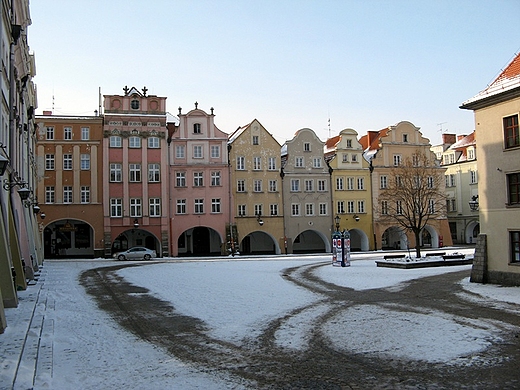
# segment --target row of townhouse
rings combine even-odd
[[[43,261],[40,238],[40,227],[37,215],[39,208],[35,199],[36,175],[34,154],[35,148],[34,116],[36,108],[36,89],[32,79],[36,73],[34,55],[30,52],[28,42],[28,28],[31,24],[28,0],[3,0],[1,5],[0,28],[0,54],[1,58],[0,87],[1,94],[0,105],[0,178],[3,189],[0,189],[0,333],[7,327],[4,308],[18,307],[18,298],[17,291],[27,289],[27,280],[33,278]]]
[[[144,246],[156,250],[160,256],[190,256],[236,254],[326,253],[331,251],[331,234],[337,228],[350,230],[352,250],[403,249],[416,245],[410,234],[384,218],[385,209],[376,200],[397,165],[419,151],[435,161],[429,140],[423,137],[417,127],[406,121],[360,138],[354,129],[344,129],[339,135],[324,142],[309,128],[300,129],[282,146],[256,119],[229,134],[217,129],[213,107],[208,113],[197,106],[186,113],[179,107],[177,117],[166,112],[166,98],[147,94],[147,89],[125,88],[123,95],[104,95],[104,115],[88,117],[72,117],[56,116],[49,112],[37,117],[38,140],[37,157],[40,180],[37,195],[45,215],[43,234],[45,257],[110,257],[113,253],[134,246]],[[445,215],[432,220],[424,229],[420,246],[435,247],[452,244],[448,221]],[[438,165],[438,175],[444,175],[444,169]]]

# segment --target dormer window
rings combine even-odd
[[[193,126],[193,130],[194,134],[201,134],[201,124],[199,123],[195,123]]]
[[[346,142],[346,147],[348,148],[352,148],[352,141],[351,139],[347,139]]]
[[[311,151],[311,147],[310,143],[304,143],[304,150],[305,152],[309,152]]]
[[[134,98],[131,102],[131,108],[135,110],[139,109],[140,103],[139,105],[139,100],[135,99]]]

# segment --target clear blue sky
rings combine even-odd
[[[53,108],[55,114],[76,115],[92,115],[98,107],[98,89],[103,94],[123,94],[123,86],[148,87],[148,93],[167,97],[167,110],[176,116],[179,106],[186,112],[194,107],[195,100],[206,113],[214,106],[216,126],[228,133],[256,118],[281,142],[291,138],[298,129],[309,126],[323,141],[330,135],[335,136],[344,128],[354,128],[361,136],[369,130],[378,130],[405,120],[413,122],[433,144],[440,143],[441,131],[466,135],[474,130],[473,112],[459,109],[460,104],[485,88],[520,50],[520,31],[517,20],[520,10],[520,0],[320,0],[313,1],[301,0],[197,0],[30,0],[32,24],[28,32],[29,47],[35,52],[37,74],[34,80],[38,89],[38,114]]]

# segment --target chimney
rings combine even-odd
[[[465,135],[458,135],[457,137],[457,141],[459,141],[467,136]]]
[[[442,140],[443,144],[447,144],[451,145],[455,143],[456,141],[456,135],[454,134],[443,133],[442,136]]]
[[[44,109],[43,114],[45,116],[52,116],[52,111],[45,111]]]

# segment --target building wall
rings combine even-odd
[[[270,238],[264,237],[262,245],[256,244],[256,252],[267,252],[279,254],[284,252],[284,216],[282,192],[282,180],[280,176],[281,163],[280,150],[281,146],[256,118],[251,123],[231,134],[229,143],[230,149],[231,186],[233,211],[238,232],[238,237],[244,250],[244,238],[252,234],[251,240],[256,238],[260,240],[261,235],[254,232],[262,232]],[[261,191],[255,191],[254,184],[256,180],[260,180],[262,185]],[[244,169],[238,169],[237,158],[244,158]],[[238,191],[238,181],[245,183],[245,191]],[[270,181],[276,181],[276,190],[272,190],[269,186]],[[269,166],[269,158],[274,158],[275,164],[272,170]],[[271,205],[277,205],[277,214],[271,214]],[[260,160],[260,166],[255,169],[253,160],[256,158]],[[245,214],[242,215],[238,210],[245,206]],[[251,243],[250,249],[254,254],[255,246]],[[257,215],[261,210],[261,216]]]
[[[307,251],[320,251],[331,252],[331,236],[333,229],[333,218],[331,184],[331,179],[327,164],[324,159],[324,144],[311,129],[305,128],[297,131],[293,139],[286,142],[282,150],[283,172],[283,187],[285,228],[288,244],[288,253],[293,253],[295,247],[303,241]],[[315,188],[311,191],[305,191],[305,180],[311,180]],[[318,179],[326,182],[326,191],[318,191]],[[298,191],[294,191],[291,187],[292,180],[299,180],[300,185]],[[308,204],[313,206],[314,210],[312,215],[308,215],[306,209]],[[293,205],[299,205],[299,215],[293,215]],[[320,204],[326,206],[326,212],[320,215]],[[315,158],[322,162],[319,167],[314,165]],[[302,157],[303,165],[299,167],[296,161]],[[304,145],[309,145],[310,150],[306,150]]]
[[[511,273],[517,275],[517,283],[520,282],[520,263],[510,264],[510,251],[509,230],[520,230],[520,207],[508,207],[506,174],[520,171],[520,148],[504,149],[503,118],[512,115],[520,113],[520,96],[508,101],[475,110],[475,120],[479,151],[478,167],[479,177],[479,204],[481,232],[487,235],[488,261],[488,273]],[[501,277],[497,275],[493,281],[500,282]]]

